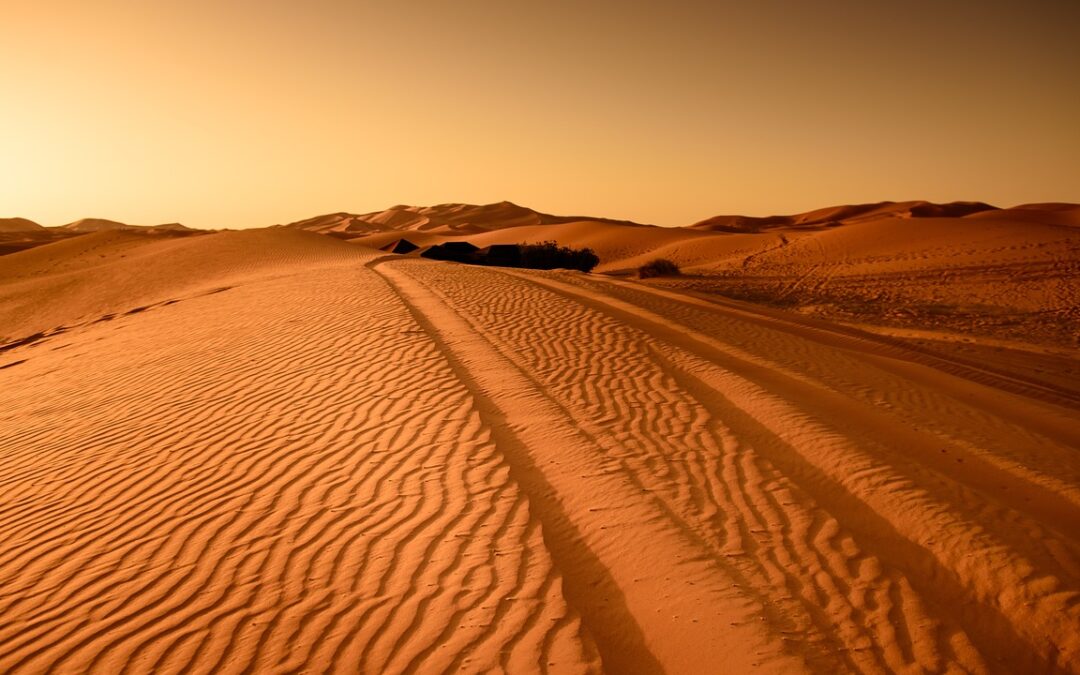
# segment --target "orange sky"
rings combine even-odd
[[[665,225],[683,225],[720,213],[766,214],[795,212],[832,204],[890,199],[978,199],[1005,206],[1027,201],[1080,201],[1080,3],[1074,0],[881,2],[877,0],[659,2],[483,0],[388,2],[330,0],[0,0],[0,216],[23,216],[51,226],[91,215],[142,224],[175,221],[198,227],[250,227],[285,222],[331,211],[371,212],[399,203],[514,201],[544,211],[625,218]]]

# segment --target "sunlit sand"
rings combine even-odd
[[[106,226],[0,257],[0,672],[6,672],[777,672],[1068,672],[1080,663],[1080,396],[1076,353],[1080,260],[1080,208],[1062,205],[956,212],[909,204],[832,211],[768,223],[720,217],[694,227],[666,229],[592,218],[555,218],[507,203],[332,215],[280,228],[203,234]],[[403,238],[421,247],[450,240],[486,244],[549,241],[596,250],[602,262],[592,274],[465,265],[382,251]],[[658,256],[677,262],[683,274],[642,281],[635,269]]]

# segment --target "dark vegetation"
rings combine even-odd
[[[577,249],[560,246],[554,241],[548,241],[537,244],[525,245],[519,245],[521,252],[521,267],[532,269],[555,269],[560,268],[577,270],[588,273],[599,264],[599,258],[590,248]]]
[[[681,274],[681,271],[677,264],[667,259],[659,258],[651,261],[643,265],[638,268],[638,274],[641,279],[665,276],[676,276]]]
[[[515,244],[493,245],[481,249],[467,242],[449,242],[428,247],[420,252],[421,257],[471,264],[546,270],[557,269],[568,269],[589,272],[600,262],[598,256],[589,248],[576,249],[569,247],[559,246],[556,242],[548,241],[536,244]],[[391,249],[398,253],[398,244]],[[411,244],[405,240],[398,243]]]

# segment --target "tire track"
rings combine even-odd
[[[805,669],[760,628],[760,615],[732,586],[732,580],[719,563],[703,553],[701,541],[668,515],[663,504],[611,462],[614,448],[582,429],[568,409],[547,393],[528,366],[519,362],[498,338],[473,326],[476,315],[443,302],[424,277],[444,267],[425,262],[382,262],[376,269],[392,283],[448,355],[462,381],[467,383],[500,436],[496,438],[544,522],[547,545],[565,576],[564,583],[569,600],[581,610],[586,627],[596,639],[606,667],[616,672],[658,672],[660,662],[675,670],[692,670],[706,663],[736,671],[755,666],[782,673]],[[564,344],[536,339],[537,349],[550,350],[565,367]],[[467,284],[472,280],[462,273],[453,282]],[[475,298],[486,308],[491,297]],[[596,506],[595,496],[602,496],[603,507]],[[634,545],[647,540],[650,546]]]
[[[980,440],[996,424],[1025,452],[1049,452],[1073,470],[1061,447],[1024,428],[1004,427],[980,408],[938,398],[944,411],[959,410],[947,447],[970,461],[962,472],[922,448],[944,439],[913,431],[895,419],[928,413],[925,385],[901,379],[894,390],[918,395],[890,399],[888,412],[870,410],[830,379],[780,368],[670,321],[671,313],[655,313],[605,294],[582,292],[573,285],[597,285],[588,277],[563,273],[511,275],[540,287],[493,279],[504,272],[459,268],[455,275],[423,263],[400,264],[460,313],[470,315],[478,333],[506,343],[504,352],[537,376],[541,388],[563,404],[579,426],[604,439],[646,490],[663,495],[668,510],[712,547],[717,560],[736,550],[746,554],[747,595],[784,618],[801,617],[792,625],[769,624],[776,633],[794,635],[817,667],[835,669],[814,656],[850,654],[849,670],[941,669],[962,663],[967,670],[1000,669],[1036,671],[1066,668],[1076,649],[1077,575],[1073,502],[1027,472],[993,461],[996,448],[962,447],[963,438]],[[705,407],[721,439],[711,447],[689,432],[694,423],[686,411]],[[732,455],[740,458],[721,476],[729,491],[701,484],[715,474],[703,457]],[[712,406],[708,400],[735,395],[736,405]],[[732,514],[726,526],[716,526],[717,512]],[[650,370],[668,373],[673,383],[645,374]],[[706,494],[722,496],[710,508],[703,499]],[[748,420],[769,429],[766,435],[754,431]],[[837,355],[824,354],[830,367],[838,364]],[[997,479],[1011,489],[999,496]],[[796,343],[800,359],[808,346]]]
[[[12,348],[20,367],[0,372],[0,672],[533,672],[690,672],[695,670],[799,672],[1069,672],[1080,649],[1080,478],[1068,409],[1014,396],[980,375],[975,385],[927,368],[904,350],[833,332],[578,274],[514,272],[384,256],[338,262],[271,253],[274,274],[245,277],[225,291],[71,328],[40,344]]]
[[[874,519],[884,515],[893,523],[876,528],[880,532],[894,526],[916,549],[882,551],[906,570],[928,598],[953,598],[947,613],[956,613],[956,621],[980,633],[980,650],[1015,669],[1038,671],[1066,667],[1077,648],[1077,561],[1074,523],[1079,522],[1071,501],[1009,474],[994,477],[1018,487],[1013,496],[1028,495],[1023,501],[1010,499],[1004,509],[999,496],[971,476],[949,470],[944,476],[916,465],[905,455],[918,445],[917,436],[893,425],[886,431],[870,426],[862,437],[859,422],[876,415],[836,404],[843,413],[843,422],[836,426],[873,453],[863,460],[834,460],[813,470],[832,471],[837,485],[817,495],[834,495],[840,483],[873,509]],[[803,378],[785,381],[775,368],[766,370],[723,357],[732,350],[702,348],[712,339],[695,333],[685,337],[660,328],[660,318],[638,308],[629,316],[609,304],[609,309],[691,352],[673,351],[684,374],[709,374],[711,393],[699,390],[697,396],[704,406],[718,394],[736,400],[731,393],[742,389],[740,406],[794,448],[829,447],[822,439],[837,438],[834,431],[821,427],[818,420],[829,416],[822,390],[814,391]],[[815,414],[815,418],[789,408],[786,413],[762,393],[747,394],[746,382],[725,373],[736,373],[753,379]],[[928,536],[914,512],[939,523],[939,531],[964,533],[964,539]],[[950,592],[947,587],[927,588],[925,583],[958,576],[959,586]],[[992,409],[975,418],[983,427],[997,424]],[[1041,459],[1046,442],[1034,434],[1014,435],[1017,439],[1034,439]],[[857,512],[860,507],[853,502],[828,509],[834,513]],[[881,438],[902,442],[903,461]],[[852,463],[878,466],[861,476],[852,470]],[[1041,571],[1035,583],[1024,580],[1034,568]],[[967,430],[963,437],[979,439],[979,431]],[[926,402],[916,398],[913,408],[925,410]],[[895,473],[890,474],[879,465],[884,460]],[[743,428],[738,435],[749,438],[754,436]],[[709,368],[712,363],[722,363],[726,369]],[[1000,594],[1001,588],[1014,589],[1014,593]],[[983,494],[965,489],[970,484]],[[920,550],[924,548],[933,555],[930,559]],[[889,507],[889,499],[903,500]],[[865,479],[866,487],[854,486]],[[917,392],[909,380],[906,387]]]
[[[830,619],[823,617],[816,603],[794,597],[776,595],[775,588],[806,586],[825,596],[812,574],[804,573],[801,581],[791,577],[788,562],[814,556],[812,546],[784,559],[756,539],[769,529],[759,507],[764,491],[737,475],[720,489],[731,488],[736,496],[711,508],[728,514],[733,540],[717,540],[717,529],[702,516],[693,496],[700,489],[688,468],[697,466],[692,454],[703,448],[705,456],[730,457],[731,444],[703,441],[700,434],[680,443],[672,437],[673,423],[681,416],[701,410],[700,404],[672,383],[641,378],[642,369],[650,369],[658,376],[664,376],[632,329],[538,289],[474,278],[490,271],[477,271],[459,284],[449,283],[445,274],[438,274],[438,293],[452,297],[455,289],[488,288],[493,295],[491,313],[515,316],[513,325],[483,320],[477,329],[487,337],[505,333],[514,342],[505,350],[518,356],[530,370],[551,375],[541,379],[540,386],[560,396],[575,416],[574,425],[591,431],[609,455],[620,457],[620,467],[644,493],[659,496],[662,512],[672,525],[705,549],[698,552],[724,571],[718,578],[756,605],[758,618],[766,619],[773,632],[795,645],[816,670],[834,671],[846,662],[848,670],[874,669],[878,654],[849,656]],[[599,353],[612,362],[576,374],[564,364],[587,363]],[[628,431],[615,433],[591,423],[596,418],[606,425],[630,425]],[[434,289],[436,270],[416,264],[409,271],[426,271]],[[579,355],[567,350],[575,344],[588,353]],[[528,321],[526,308],[534,308],[535,321]],[[671,396],[682,396],[681,405],[664,399]],[[630,370],[625,362],[637,357],[637,366]],[[594,342],[605,344],[604,350],[591,349]],[[563,366],[549,366],[547,357],[558,361]],[[517,302],[513,310],[498,306]],[[533,346],[540,353],[531,361]],[[603,390],[594,386],[603,380]]]

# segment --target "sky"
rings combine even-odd
[[[373,212],[398,204],[485,203],[508,200],[549,213],[601,216],[669,226],[685,225],[719,214],[763,215],[793,213],[836,204],[912,199],[985,201],[1001,206],[1040,201],[1080,202],[1080,5],[1076,0],[904,0],[730,0],[704,2],[455,0],[370,1],[356,0],[0,0],[0,217],[22,216],[49,226],[96,216],[136,224],[179,222],[196,227],[259,227],[336,211]]]

